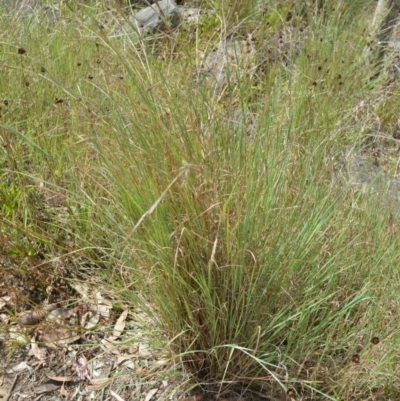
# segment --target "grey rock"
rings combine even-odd
[[[384,173],[374,162],[371,158],[358,152],[348,153],[347,157],[348,161],[348,182],[353,188],[357,190],[361,190],[365,191],[367,187],[375,188],[381,185],[384,180]]]
[[[172,0],[158,0],[158,2],[151,2],[152,4],[135,13],[130,19],[134,24],[141,37],[147,33],[157,31],[155,30],[175,29],[183,22],[191,24],[198,24],[203,16],[209,16],[216,13],[212,10],[208,10],[180,5],[184,1]],[[141,0],[141,4],[145,3],[148,4],[147,0]]]
[[[212,77],[214,90],[220,88],[226,83],[228,78],[236,78],[237,72],[241,73],[252,74],[255,70],[254,57],[256,52],[251,35],[249,35],[245,40],[239,39],[224,39],[220,41],[216,47],[216,49],[208,54],[203,63],[203,74],[207,77]]]
[[[186,22],[190,24],[198,24],[203,16],[210,16],[215,15],[215,11],[213,10],[208,10],[200,8],[191,7],[185,6],[179,6],[178,8],[184,22]],[[177,4],[179,4],[178,1]]]
[[[174,0],[162,0],[137,12],[133,16],[133,21],[136,25],[138,32],[142,35],[148,32],[151,32],[161,27],[165,27],[166,19],[171,17],[171,28],[173,29],[177,27],[180,23],[181,17],[178,7]]]
[[[348,150],[346,155],[347,169],[347,183],[350,187],[359,192],[368,196],[375,196],[382,207],[389,208],[392,213],[398,214],[400,211],[400,179],[391,177],[379,166],[375,163],[371,156],[366,155],[359,151]]]
[[[160,8],[155,4],[130,15],[129,19],[113,16],[111,10],[104,13],[97,18],[102,27],[107,27],[108,33],[110,38],[117,38],[121,39],[129,37],[136,42],[138,35],[142,36],[157,31],[165,31],[174,30],[179,27],[182,22],[191,26],[199,24],[204,16],[215,15],[214,11],[184,6],[174,6],[175,1],[163,1],[159,0]]]

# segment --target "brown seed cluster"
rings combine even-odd
[[[374,336],[373,338],[372,336],[371,342],[374,346],[375,345],[379,344],[380,340],[379,337]]]

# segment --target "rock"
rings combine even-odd
[[[400,63],[398,55],[400,52],[400,0],[390,0],[388,3],[389,11],[384,21],[382,22],[381,29],[379,45],[382,46],[381,56],[384,57],[385,53],[395,57],[392,58],[392,69],[394,73],[394,77],[396,78],[400,77]]]
[[[394,4],[392,8],[384,22],[383,21],[381,32],[382,30],[380,44],[383,44],[386,48],[388,50],[396,53],[400,52],[400,2],[395,4]]]
[[[396,35],[395,31],[399,21],[400,11],[400,1],[397,0],[388,2],[393,4],[388,4],[389,8],[389,11],[381,26],[382,36],[384,41],[390,41],[393,34]]]
[[[167,0],[159,0],[160,8],[155,4],[150,7],[146,7],[141,10],[131,14],[128,19],[114,14],[111,9],[98,16],[97,20],[100,26],[105,29],[110,38],[117,38],[120,40],[127,37],[131,38],[130,40],[136,41],[138,34],[141,36],[158,31],[162,31],[169,32],[178,28],[182,22],[191,26],[199,24],[203,17],[216,14],[213,10],[208,10],[184,6],[177,6],[175,1]],[[165,14],[160,16],[160,10]]]
[[[161,0],[137,12],[133,16],[133,23],[135,21],[138,32],[142,35],[148,32],[152,32],[158,29],[162,30],[166,28],[168,23],[167,19],[171,19],[169,27],[174,30],[180,23],[181,16],[177,5],[174,0]]]
[[[213,10],[208,10],[200,8],[197,8],[185,6],[179,6],[178,8],[180,13],[182,17],[182,21],[191,24],[198,24],[200,23],[200,19],[204,16],[210,16],[215,15],[215,11]]]
[[[396,214],[400,212],[400,179],[394,177],[390,177],[381,167],[376,164],[372,157],[359,151],[348,150],[346,155],[347,171],[347,184],[355,190],[364,194],[377,197],[382,207],[389,208],[391,212]]]
[[[348,184],[356,190],[360,190],[363,192],[371,190],[373,191],[380,190],[382,186],[388,185],[389,179],[383,171],[374,161],[370,156],[362,154],[361,152],[349,151],[347,153]]]
[[[215,89],[219,88],[226,82],[228,77],[236,78],[238,71],[240,74],[247,73],[251,73],[255,71],[254,58],[256,52],[251,35],[249,35],[245,40],[239,39],[224,39],[219,42],[215,50],[208,54],[203,63],[203,75],[212,78]]]

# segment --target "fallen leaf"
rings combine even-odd
[[[23,344],[30,344],[30,342],[31,342],[29,337],[26,333],[24,329],[22,329],[18,326],[11,326],[8,331],[8,333],[9,337],[13,339],[22,345]],[[23,332],[20,331],[23,330]]]
[[[7,314],[0,314],[0,320],[5,323],[8,323],[10,319],[10,316]]]
[[[133,360],[129,360],[129,361],[123,363],[123,366],[131,370],[134,370],[136,365],[135,364]]]
[[[99,293],[96,294],[97,301],[95,305],[96,311],[98,313],[104,318],[107,319],[110,317],[110,312],[112,308],[113,304],[112,300],[106,299]]]
[[[69,393],[66,389],[64,385],[65,384],[63,384],[60,389],[60,391],[59,389],[61,395],[62,395],[68,399],[69,399],[70,394]]]
[[[37,394],[41,394],[53,391],[60,388],[61,387],[61,383],[54,382],[50,381],[48,381],[34,388],[34,392]]]
[[[150,357],[154,355],[153,354],[150,350],[150,349],[149,345],[145,343],[140,343],[138,347],[138,356],[144,358]]]
[[[150,401],[151,398],[158,392],[158,388],[157,388],[150,390],[147,394],[144,401]]]
[[[31,326],[36,325],[42,321],[45,316],[45,315],[49,312],[41,310],[36,311],[26,312],[25,312],[20,315],[18,319],[18,323],[21,325],[26,326]]]
[[[91,361],[91,365],[90,369],[92,372],[93,378],[97,378],[104,377],[103,374],[104,369],[108,367],[104,366],[106,365],[103,361],[96,359]]]
[[[48,314],[49,312],[53,311],[57,308],[57,304],[53,303],[55,304],[50,304],[40,308],[26,312],[21,313],[21,314],[18,319],[18,323],[21,325],[26,326],[30,326],[39,324]]]
[[[87,286],[81,285],[76,285],[74,289],[84,298],[87,298],[88,296],[89,290]]]
[[[32,363],[31,362],[31,367],[34,367],[44,365],[46,364],[46,360],[39,360],[37,361],[36,361]]]
[[[103,345],[103,349],[110,350],[114,347],[116,346],[107,339],[102,339],[100,343]]]
[[[31,345],[31,348],[28,354],[29,356],[33,355],[34,356],[38,359],[40,360],[44,360],[46,356],[46,350],[39,347],[36,343],[34,338],[30,340],[32,341]]]
[[[93,314],[88,321],[84,325],[85,328],[89,330],[93,329],[98,323],[100,319],[100,314]]]
[[[171,360],[169,359],[160,359],[156,361],[155,360],[154,365],[155,367],[160,368],[165,366],[169,364],[171,364]]]
[[[117,357],[117,359],[114,364],[114,368],[124,362],[128,360],[130,360],[137,357],[137,355],[121,355]],[[126,364],[125,366],[127,366]],[[131,368],[133,368],[132,366]],[[133,361],[132,362],[133,364]]]
[[[88,389],[92,391],[100,390],[106,387],[111,384],[113,380],[110,378],[98,378],[96,379],[92,379],[90,385],[88,385]]]
[[[61,324],[68,319],[76,315],[79,309],[79,306],[77,306],[73,308],[58,308],[51,311],[46,317],[47,320],[57,322]]]
[[[27,364],[28,363],[24,361],[15,366],[11,369],[6,372],[9,373],[13,373],[20,372],[26,369],[31,369],[31,367]]]
[[[11,297],[9,296],[2,296],[4,297],[0,297],[0,309],[4,307],[11,299]]]
[[[117,394],[112,390],[110,390],[110,395],[118,401],[125,401],[124,399]]]
[[[126,323],[125,321],[128,314],[128,310],[124,310],[121,315],[118,319],[114,327],[113,336],[112,335],[113,339],[114,339],[118,338],[121,334],[125,327]]]
[[[24,399],[31,398],[31,396],[32,395],[23,393],[17,392],[13,394],[15,395],[13,396],[17,396],[21,399]]]
[[[54,344],[61,345],[65,345],[70,344],[76,341],[82,337],[75,332],[64,327],[51,327],[53,328],[48,328],[42,332],[42,341],[48,346],[54,346]]]
[[[72,381],[73,379],[72,377],[62,376],[51,376],[47,375],[48,378],[55,381],[65,382]]]

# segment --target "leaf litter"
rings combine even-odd
[[[157,380],[151,370],[168,369],[170,365],[163,354],[150,348],[145,336],[140,330],[140,323],[148,318],[133,308],[127,308],[117,313],[113,309],[113,301],[94,291],[87,285],[80,285],[73,288],[74,298],[60,299],[48,304],[44,302],[31,310],[22,310],[18,312],[13,304],[12,287],[6,285],[13,282],[13,276],[0,285],[0,389],[0,398],[13,397],[20,400],[39,399],[46,401],[54,398],[55,394],[70,399],[90,399],[107,390],[111,398],[125,400],[140,399],[146,401],[157,400],[174,386],[174,380]]]

